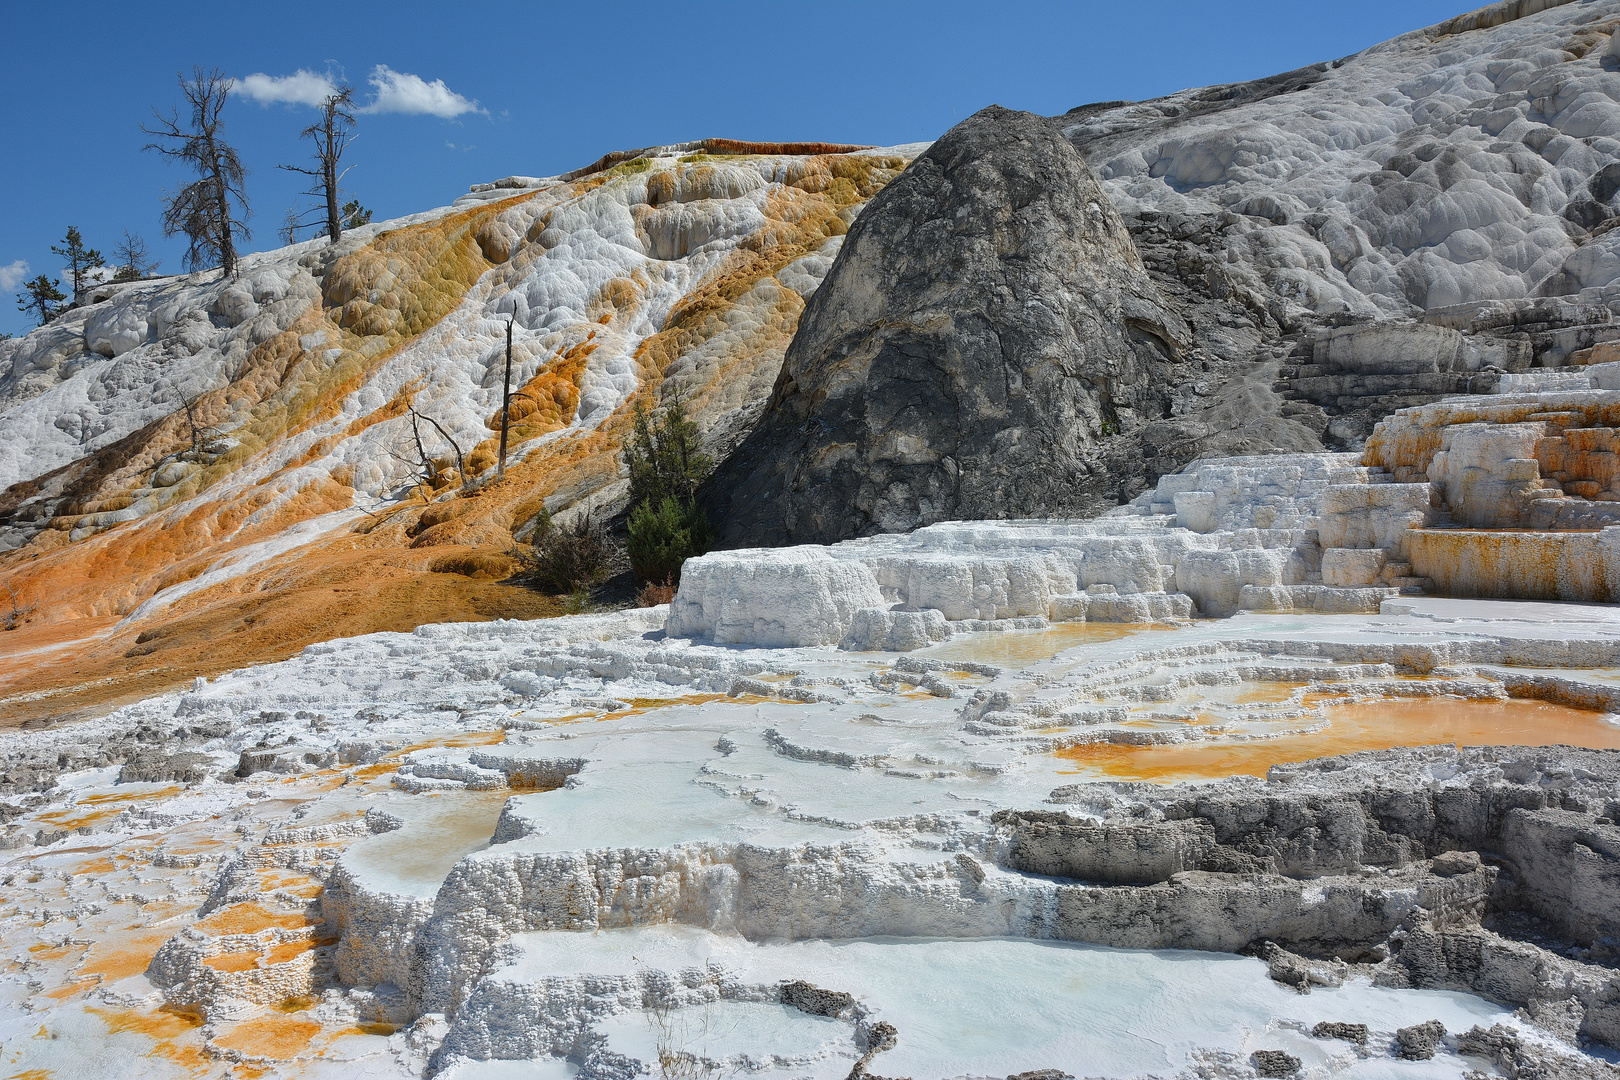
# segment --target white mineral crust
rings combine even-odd
[[[1377,1064],[1305,1035],[1317,1019],[1351,1019],[1387,1033],[1421,1013],[1456,1029],[1514,1021],[1508,1009],[1465,996],[1381,989],[1355,980],[1302,998],[1275,985],[1259,960],[1169,951],[1125,954],[1049,940],[1073,933],[1064,880],[1012,869],[997,810],[1041,808],[1062,788],[1067,810],[1107,820],[1123,806],[1102,786],[1076,804],[1074,768],[1051,751],[1085,743],[1261,739],[1319,729],[1328,719],[1310,696],[1504,699],[1511,692],[1620,711],[1620,619],[1613,608],[1400,598],[1379,615],[1250,615],[1088,638],[1063,625],[1009,630],[994,622],[906,653],[841,650],[827,628],[817,645],[767,649],[672,636],[668,608],[525,623],[456,624],[320,644],[283,663],[245,670],[69,728],[0,735],[12,762],[43,760],[144,724],[226,731],[196,745],[214,776],[181,792],[156,785],[87,835],[50,836],[45,818],[109,788],[109,770],[66,777],[43,806],[12,821],[9,882],[32,891],[18,869],[72,865],[86,851],[138,851],[160,822],[233,830],[216,856],[150,856],[148,875],[193,875],[204,915],[268,900],[262,867],[304,868],[323,884],[318,909],[336,943],[237,973],[205,962],[243,946],[292,948],[308,928],[263,941],[178,929],[143,976],[102,987],[102,999],[206,1010],[213,1038],[266,1013],[319,970],[331,981],[313,1017],[406,1026],[351,1045],[370,1075],[475,1074],[479,1061],[567,1062],[593,1076],[621,1076],[677,1035],[727,1066],[783,1076],[844,1076],[880,1019],[902,1032],[887,1069],[918,1075],[990,1075],[1091,1061],[1111,1074],[1176,1071],[1208,1057],[1280,1046],[1317,1065],[1373,1075]],[[930,530],[911,541],[937,570],[967,538],[1039,570],[1023,578],[970,554],[956,580],[1052,586],[1051,546],[1098,542],[1099,531],[1065,523],[974,524]],[[840,555],[780,563],[858,571],[871,589],[906,580],[898,539],[851,545],[883,556],[869,564]],[[40,902],[62,919],[95,920],[89,909],[19,891],[16,913],[0,917],[0,942],[31,942]],[[1357,878],[1334,878],[1291,893],[1297,926],[1359,900]],[[818,1018],[777,1003],[780,983],[794,978],[853,996],[850,1012]],[[1380,892],[1380,919],[1415,919],[1428,894],[1392,879]],[[1128,516],[1099,526],[1105,541],[1152,539],[1162,551],[1188,550]],[[38,1019],[80,1015],[0,975]],[[1187,917],[1216,926],[1233,902],[1190,898]],[[1420,766],[1436,785],[1472,783],[1443,756]],[[21,1063],[71,1070],[70,1059],[30,1042]],[[806,611],[833,610],[834,601],[805,573]],[[1422,1075],[1460,1076],[1465,1062],[1448,1053]],[[1281,683],[1295,689],[1255,704],[1243,688]],[[69,878],[66,898],[100,896],[90,879]],[[1216,716],[1213,726],[1188,726],[1190,713]],[[974,1028],[992,1000],[1000,1020]],[[1012,666],[982,662],[1011,648]]]

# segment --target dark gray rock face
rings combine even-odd
[[[780,990],[780,1000],[782,1004],[794,1007],[808,1014],[831,1017],[836,1016],[855,1004],[855,998],[848,993],[821,988],[801,979],[783,984]]]
[[[1091,514],[1116,503],[1141,465],[1135,440],[1117,437],[1169,413],[1173,388],[1185,381],[1189,331],[1150,282],[1122,221],[1083,159],[1046,118],[991,106],[957,125],[874,198],[852,227],[830,273],[806,308],[765,416],[709,484],[707,497],[724,545],[833,541],[949,519]]]
[[[191,752],[170,754],[148,750],[134,756],[121,767],[118,778],[120,783],[137,782],[153,782],[193,784],[205,780],[212,771],[212,758],[206,754]]]
[[[1073,824],[1060,821],[1044,821],[1023,816],[1014,827],[1012,844],[1007,861],[1009,867],[1025,872],[1118,884],[1150,884],[1166,880],[1185,870],[1202,868],[1215,847],[1213,828],[1200,822],[1180,821],[1124,826],[1101,826],[1084,822]]]

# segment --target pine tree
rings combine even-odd
[[[633,569],[644,580],[658,584],[674,584],[678,582],[681,568],[686,559],[706,553],[712,545],[712,533],[706,514],[693,502],[682,503],[666,496],[659,504],[639,503],[631,512],[628,523],[627,553]]]
[[[228,277],[234,275],[238,258],[237,243],[252,236],[235,212],[239,206],[241,220],[250,214],[244,187],[246,171],[237,152],[224,141],[224,129],[221,114],[233,82],[218,69],[208,72],[195,66],[192,79],[179,76],[180,87],[190,109],[189,122],[183,127],[177,110],[167,116],[154,112],[157,126],[140,130],[160,140],[144,147],[187,164],[199,178],[168,196],[163,218],[165,237],[183,233],[190,240],[184,263],[190,271],[218,265]]]
[[[63,246],[52,245],[50,250],[64,259],[75,301],[79,299],[90,280],[90,273],[104,264],[103,256],[99,251],[85,247],[80,232],[74,227],[70,226],[67,231]]]
[[[356,200],[350,200],[341,207],[340,212],[344,229],[352,229],[371,223],[373,211],[364,207]]]
[[[685,415],[683,403],[677,397],[656,421],[638,401],[635,411],[633,438],[623,453],[630,472],[630,492],[632,503],[645,503],[656,507],[667,497],[683,502],[691,502],[700,484],[712,467],[711,459],[703,452],[698,426]]]
[[[628,524],[628,551],[634,570],[646,580],[660,584],[676,584],[685,559],[706,553],[713,541],[708,518],[696,502],[697,489],[712,468],[712,460],[703,452],[698,426],[685,415],[683,404],[678,397],[655,420],[638,401],[632,438],[623,451],[630,474],[631,513]]]
[[[42,274],[24,284],[24,292],[18,294],[18,308],[22,311],[35,313],[40,325],[45,325],[62,312],[61,304],[68,298],[59,289],[61,282]]]

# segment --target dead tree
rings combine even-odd
[[[279,237],[287,246],[296,243],[298,230],[303,227],[302,217],[295,208],[289,208],[286,213],[282,227],[278,232]]]
[[[430,488],[437,474],[430,457],[426,454],[420,434],[419,421],[427,421],[449,445],[454,453],[463,489],[469,484],[463,456],[459,446],[438,422],[431,417],[419,412],[411,405],[408,409],[412,423],[412,430],[420,465],[425,481]]]
[[[190,240],[184,263],[190,270],[219,266],[227,276],[234,276],[238,259],[237,242],[252,238],[242,221],[251,213],[245,193],[245,169],[237,152],[224,141],[224,129],[221,114],[233,82],[218,69],[206,73],[199,65],[189,81],[182,73],[178,81],[191,113],[184,127],[176,109],[166,116],[154,110],[155,127],[141,126],[142,132],[157,139],[143,148],[183,162],[197,173],[198,178],[168,196],[163,216],[164,236],[183,234]],[[240,206],[240,219],[232,205]]]
[[[503,401],[498,458],[498,477],[504,477],[507,455],[511,400],[511,380],[513,329],[515,322],[515,316],[507,322],[506,332],[505,367],[503,390]]]
[[[197,419],[198,398],[182,393],[180,398],[188,427],[190,450],[194,460],[201,457],[204,440],[211,441],[220,435],[218,429],[210,425],[199,423]]]
[[[322,118],[302,131],[300,137],[311,139],[316,147],[312,157],[317,164],[315,168],[281,165],[277,168],[313,177],[317,183],[305,194],[322,200],[324,205],[313,212],[324,212],[327,234],[334,243],[341,237],[344,221],[343,209],[340,205],[340,182],[349,169],[339,171],[342,155],[354,138],[350,133],[355,121],[352,111],[353,87],[344,86],[324,98],[321,108]],[[301,220],[297,223],[289,222],[287,231],[295,234],[297,228],[305,227]]]
[[[5,585],[10,601],[10,610],[0,612],[0,630],[10,631],[15,630],[22,626],[35,609],[33,604],[26,608],[21,607],[16,592],[9,583]]]
[[[144,238],[125,230],[122,238],[114,249],[114,257],[116,264],[113,280],[118,281],[138,280],[151,275],[160,266],[159,262],[151,259]]]

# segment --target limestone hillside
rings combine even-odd
[[[546,502],[556,511],[613,503],[622,488],[618,450],[636,405],[681,396],[720,455],[746,431],[771,388],[800,314],[863,203],[902,170],[918,148],[876,151],[829,145],[758,145],[717,141],[612,155],[570,176],[482,184],[452,206],[247,258],[233,281],[212,272],[109,289],[27,337],[0,343],[0,604],[28,614],[0,647],[36,660],[0,676],[0,695],[31,710],[94,685],[98,702],[296,651],[311,641],[437,621],[556,614],[555,602],[500,582],[514,567],[505,553]],[[507,476],[494,483],[507,321],[514,320],[514,420]]]

